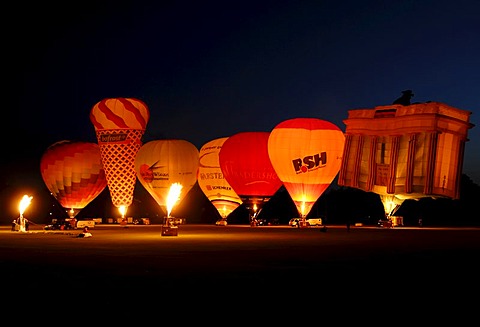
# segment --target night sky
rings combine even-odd
[[[2,156],[2,183],[10,188],[28,191],[32,184],[42,185],[39,167],[40,157],[49,145],[64,139],[96,142],[95,131],[89,119],[90,108],[101,99],[113,97],[136,97],[148,105],[151,115],[143,142],[161,138],[176,138],[188,140],[199,148],[208,141],[246,131],[269,131],[284,120],[297,117],[315,117],[331,121],[344,131],[348,110],[391,104],[405,89],[412,89],[415,95],[411,102],[438,101],[472,113],[470,122],[477,126],[469,130],[463,170],[475,183],[480,184],[479,78],[480,74],[480,2],[474,1],[223,1],[73,1],[63,7],[45,2],[27,5],[15,4],[2,23],[4,38],[4,84],[6,88],[2,139],[7,155]]]

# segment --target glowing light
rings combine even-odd
[[[33,198],[32,196],[24,195],[21,201],[20,202],[19,207],[20,217],[23,217],[23,214],[29,205],[30,205],[31,201]]]
[[[21,201],[20,200],[19,209],[20,214],[19,223],[19,231],[22,232],[26,232],[26,220],[23,216],[23,214],[29,205],[30,205],[31,201],[33,198],[32,196],[24,195]]]
[[[167,217],[170,217],[171,212],[173,208],[180,198],[181,191],[183,186],[179,183],[173,183],[170,188],[167,197]]]
[[[304,200],[301,204],[300,209],[302,218],[303,217],[307,216],[305,215],[306,209],[305,201]]]
[[[125,206],[121,206],[119,207],[118,208],[118,209],[123,219],[125,216],[127,211],[127,207]]]
[[[251,217],[255,218],[256,217],[258,212],[257,213],[258,209],[256,202],[253,206],[253,216]]]

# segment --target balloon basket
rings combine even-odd
[[[178,236],[178,226],[174,224],[174,219],[170,217],[164,217],[164,222],[161,229],[161,235],[164,236]]]
[[[178,236],[178,226],[162,226],[161,233],[162,236]]]
[[[307,228],[310,226],[307,223],[304,219],[300,219],[298,223],[299,224],[299,228]]]

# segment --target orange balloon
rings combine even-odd
[[[40,161],[40,169],[42,177],[48,189],[64,209],[71,209],[70,216],[76,216],[78,212],[96,198],[105,188],[107,184],[101,161],[99,146],[95,143],[83,142],[74,142],[66,140],[52,144],[43,154]]]
[[[271,131],[268,141],[268,152],[270,160],[277,174],[294,202],[301,217],[306,217],[315,203],[328,187],[339,172],[341,165],[341,161],[345,140],[343,132],[335,125],[327,121],[315,118],[293,118],[280,123]]]

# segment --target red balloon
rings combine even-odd
[[[229,137],[223,145],[219,153],[219,161],[220,167],[225,178],[235,191],[249,210],[251,215],[258,215],[266,202],[278,191],[282,184],[270,161],[268,153],[268,144],[269,132],[241,132]]]

